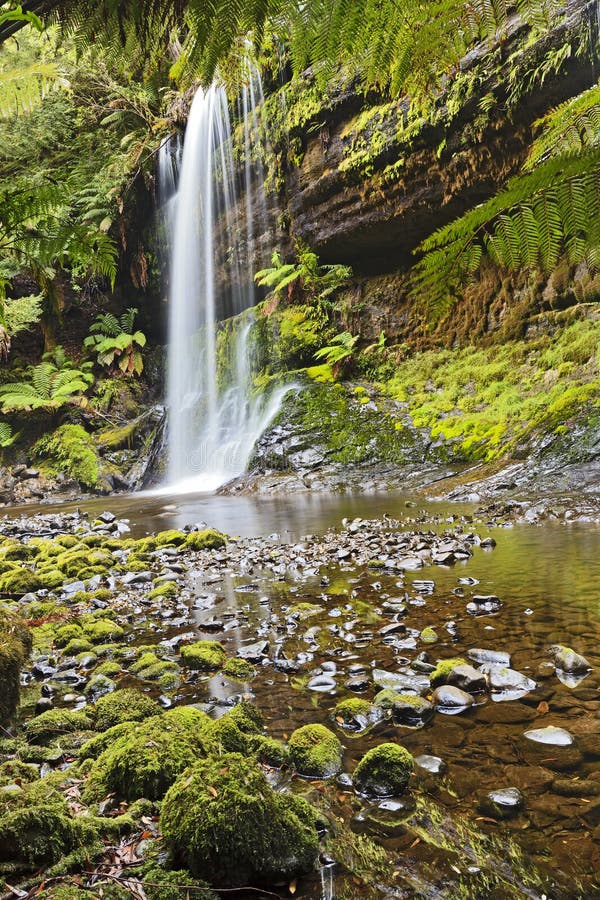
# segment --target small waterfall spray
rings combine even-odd
[[[222,353],[224,332],[219,330],[218,321],[240,313],[254,305],[253,273],[258,266],[255,224],[264,229],[268,220],[261,162],[253,166],[251,158],[257,118],[256,104],[262,93],[256,69],[242,91],[245,162],[243,186],[245,197],[244,224],[238,218],[238,197],[233,156],[229,112],[224,89],[214,84],[206,91],[199,89],[193,101],[186,130],[173,218],[170,281],[169,347],[167,384],[169,468],[169,488],[184,491],[210,491],[244,471],[255,442],[277,412],[285,389],[265,398],[252,393],[252,358],[254,349],[251,318],[232,336],[233,348],[228,354]],[[159,157],[159,165],[170,165],[167,151]],[[258,211],[254,207],[254,196],[258,197]]]

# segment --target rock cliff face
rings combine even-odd
[[[493,195],[520,168],[531,144],[534,122],[554,106],[590,86],[596,79],[592,53],[585,48],[597,44],[594,3],[570,2],[567,17],[542,40],[529,46],[519,22],[514,22],[511,36],[503,46],[477,48],[463,60],[454,80],[448,82],[438,102],[435,123],[424,123],[421,129],[406,121],[406,103],[386,104],[365,113],[372,105],[352,91],[343,91],[303,126],[303,155],[299,166],[287,170],[285,188],[291,237],[306,242],[326,262],[347,262],[360,274],[381,274],[408,267],[414,249],[429,233]],[[565,62],[559,65],[559,54],[564,54]]]

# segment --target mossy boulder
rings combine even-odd
[[[226,650],[220,642],[212,640],[204,640],[190,644],[181,646],[181,656],[183,664],[192,669],[203,671],[214,671],[219,669],[225,663],[226,657]]]
[[[26,728],[27,739],[32,743],[41,744],[46,744],[50,741],[61,736],[81,731],[87,731],[93,728],[92,720],[85,712],[73,711],[66,709],[53,709],[42,713],[28,722]]]
[[[292,734],[289,741],[289,750],[291,760],[300,774],[312,777],[325,778],[338,774],[342,765],[342,746],[337,736],[322,724],[305,725],[295,730]]]
[[[148,597],[149,599],[170,598],[176,597],[179,592],[179,589],[177,583],[173,581],[166,581],[159,584],[149,592]]]
[[[20,617],[8,610],[1,610],[0,615],[0,721],[5,724],[11,720],[18,706],[20,693],[20,673],[25,660],[31,651],[32,643],[32,636],[26,624]]]
[[[210,889],[207,884],[196,879],[186,870],[167,870],[157,865],[146,866],[140,876],[144,886],[144,893],[148,900],[174,900],[178,898],[189,900],[219,900],[219,895]]]
[[[66,473],[87,487],[95,487],[98,481],[100,462],[94,441],[91,435],[79,424],[64,424],[51,433],[42,437],[35,445],[33,449],[34,456],[44,460],[45,468],[52,474]]]
[[[252,679],[256,676],[257,672],[256,668],[248,661],[240,658],[229,658],[226,662],[222,670],[224,675],[237,680],[244,681],[248,681]]]
[[[249,737],[247,742],[248,750],[255,755],[259,762],[269,767],[278,769],[289,764],[290,755],[288,747],[282,742],[263,735],[253,735]]]
[[[183,545],[186,541],[187,537],[186,533],[173,529],[157,533],[155,537],[155,544],[157,548],[164,547],[177,547]]]
[[[334,710],[334,716],[335,720],[341,727],[353,730],[363,730],[382,715],[380,709],[374,706],[368,701],[362,698],[352,697],[341,701],[337,704]]]
[[[166,794],[161,810],[161,828],[165,841],[177,863],[185,865],[193,874],[219,886],[237,886],[287,881],[312,869],[316,859],[318,847],[315,814],[307,802],[294,796],[275,793],[256,764],[239,754],[226,754],[199,762],[182,775]]]
[[[178,668],[177,664],[170,660],[161,659],[152,651],[145,651],[140,656],[130,667],[131,672],[144,680],[158,681],[162,685],[167,686],[177,682],[178,674]]]
[[[98,699],[93,712],[97,730],[104,731],[115,725],[125,722],[139,721],[160,714],[160,708],[157,702],[146,694],[137,690],[124,688],[117,690]]]
[[[409,779],[414,767],[414,759],[407,749],[397,744],[384,743],[368,751],[358,764],[353,775],[353,783],[356,790],[361,793],[373,797],[382,797],[402,794],[407,787]]]
[[[56,632],[54,642],[57,647],[65,647],[70,641],[84,638],[82,626],[76,623],[69,623],[59,627]]]
[[[430,682],[433,687],[444,684],[446,684],[449,676],[453,669],[460,665],[466,665],[469,663],[463,658],[450,658],[438,662],[435,669],[430,673]]]
[[[185,547],[196,552],[204,549],[216,549],[225,546],[227,541],[227,536],[216,530],[212,529],[206,529],[188,534],[185,541]]]
[[[41,576],[37,573],[25,567],[20,567],[17,569],[9,570],[0,576],[0,594],[5,594],[13,596],[22,596],[28,593],[34,593],[46,586]]]
[[[97,836],[95,827],[83,818],[75,818],[71,816],[65,800],[58,789],[56,779],[51,776],[23,786],[20,792],[5,799],[0,805],[0,861],[33,868],[54,863],[69,852],[91,844]]]
[[[214,745],[210,732],[211,720],[205,713],[190,707],[181,707],[147,719],[140,723],[132,726],[101,753],[93,764],[84,794],[86,802],[98,800],[108,793],[115,793],[120,799],[134,800],[142,797],[152,800],[160,799],[181,773],[200,757],[204,757]]]
[[[39,778],[39,770],[35,765],[29,764],[17,759],[10,759],[0,765],[0,786],[3,786],[16,783],[20,784],[33,782]]]
[[[108,641],[114,641],[124,637],[125,633],[124,629],[115,622],[105,619],[97,620],[86,622],[83,627],[84,635],[94,644],[101,644]]]

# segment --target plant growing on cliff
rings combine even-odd
[[[278,304],[281,295],[285,294],[289,300],[307,300],[320,305],[329,304],[329,298],[352,277],[352,268],[340,264],[328,265],[320,265],[318,256],[305,246],[299,246],[297,250],[297,262],[284,264],[278,251],[273,252],[272,266],[256,273],[255,280],[258,286],[267,287],[272,291],[273,296],[265,311],[272,312]]]
[[[141,374],[143,367],[142,350],[146,343],[146,338],[143,332],[134,329],[134,323],[138,310],[130,307],[119,319],[110,313],[100,313],[90,328],[90,334],[84,341],[84,346],[95,353],[99,364],[108,368],[118,369],[126,375]]]
[[[419,249],[424,255],[417,265],[413,282],[413,297],[425,305],[434,318],[442,318],[456,301],[464,284],[477,273],[484,256],[506,269],[532,268],[550,273],[564,254],[571,265],[585,262],[593,272],[600,267],[600,86],[595,86],[574,99],[560,106],[541,121],[545,129],[534,144],[523,173],[510,181],[502,192],[435,232],[422,243]]]
[[[354,354],[356,346],[360,336],[353,336],[348,332],[343,332],[332,338],[330,345],[322,348],[315,353],[315,359],[322,359],[332,366],[333,373],[336,378],[348,363]]]
[[[29,411],[39,409],[44,409],[51,412],[56,411],[67,405],[86,407],[88,402],[85,394],[94,380],[90,363],[83,363],[79,368],[75,368],[74,363],[67,358],[62,347],[57,347],[53,354],[44,354],[42,363],[36,366],[30,366],[27,371],[28,376],[27,380],[4,384],[0,388],[0,404],[4,412],[16,410]]]

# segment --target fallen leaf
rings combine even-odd
[[[538,704],[537,708],[537,712],[540,714],[547,714],[550,710],[549,704],[545,701],[542,701]]]
[[[208,789],[212,796],[216,798],[218,797],[218,793],[216,789],[212,786],[211,785]]]
[[[411,849],[418,845],[420,843],[421,839],[417,837],[411,844],[409,849]]]
[[[295,893],[297,889],[297,880],[295,879],[289,884],[288,889],[291,894],[295,894]]]

